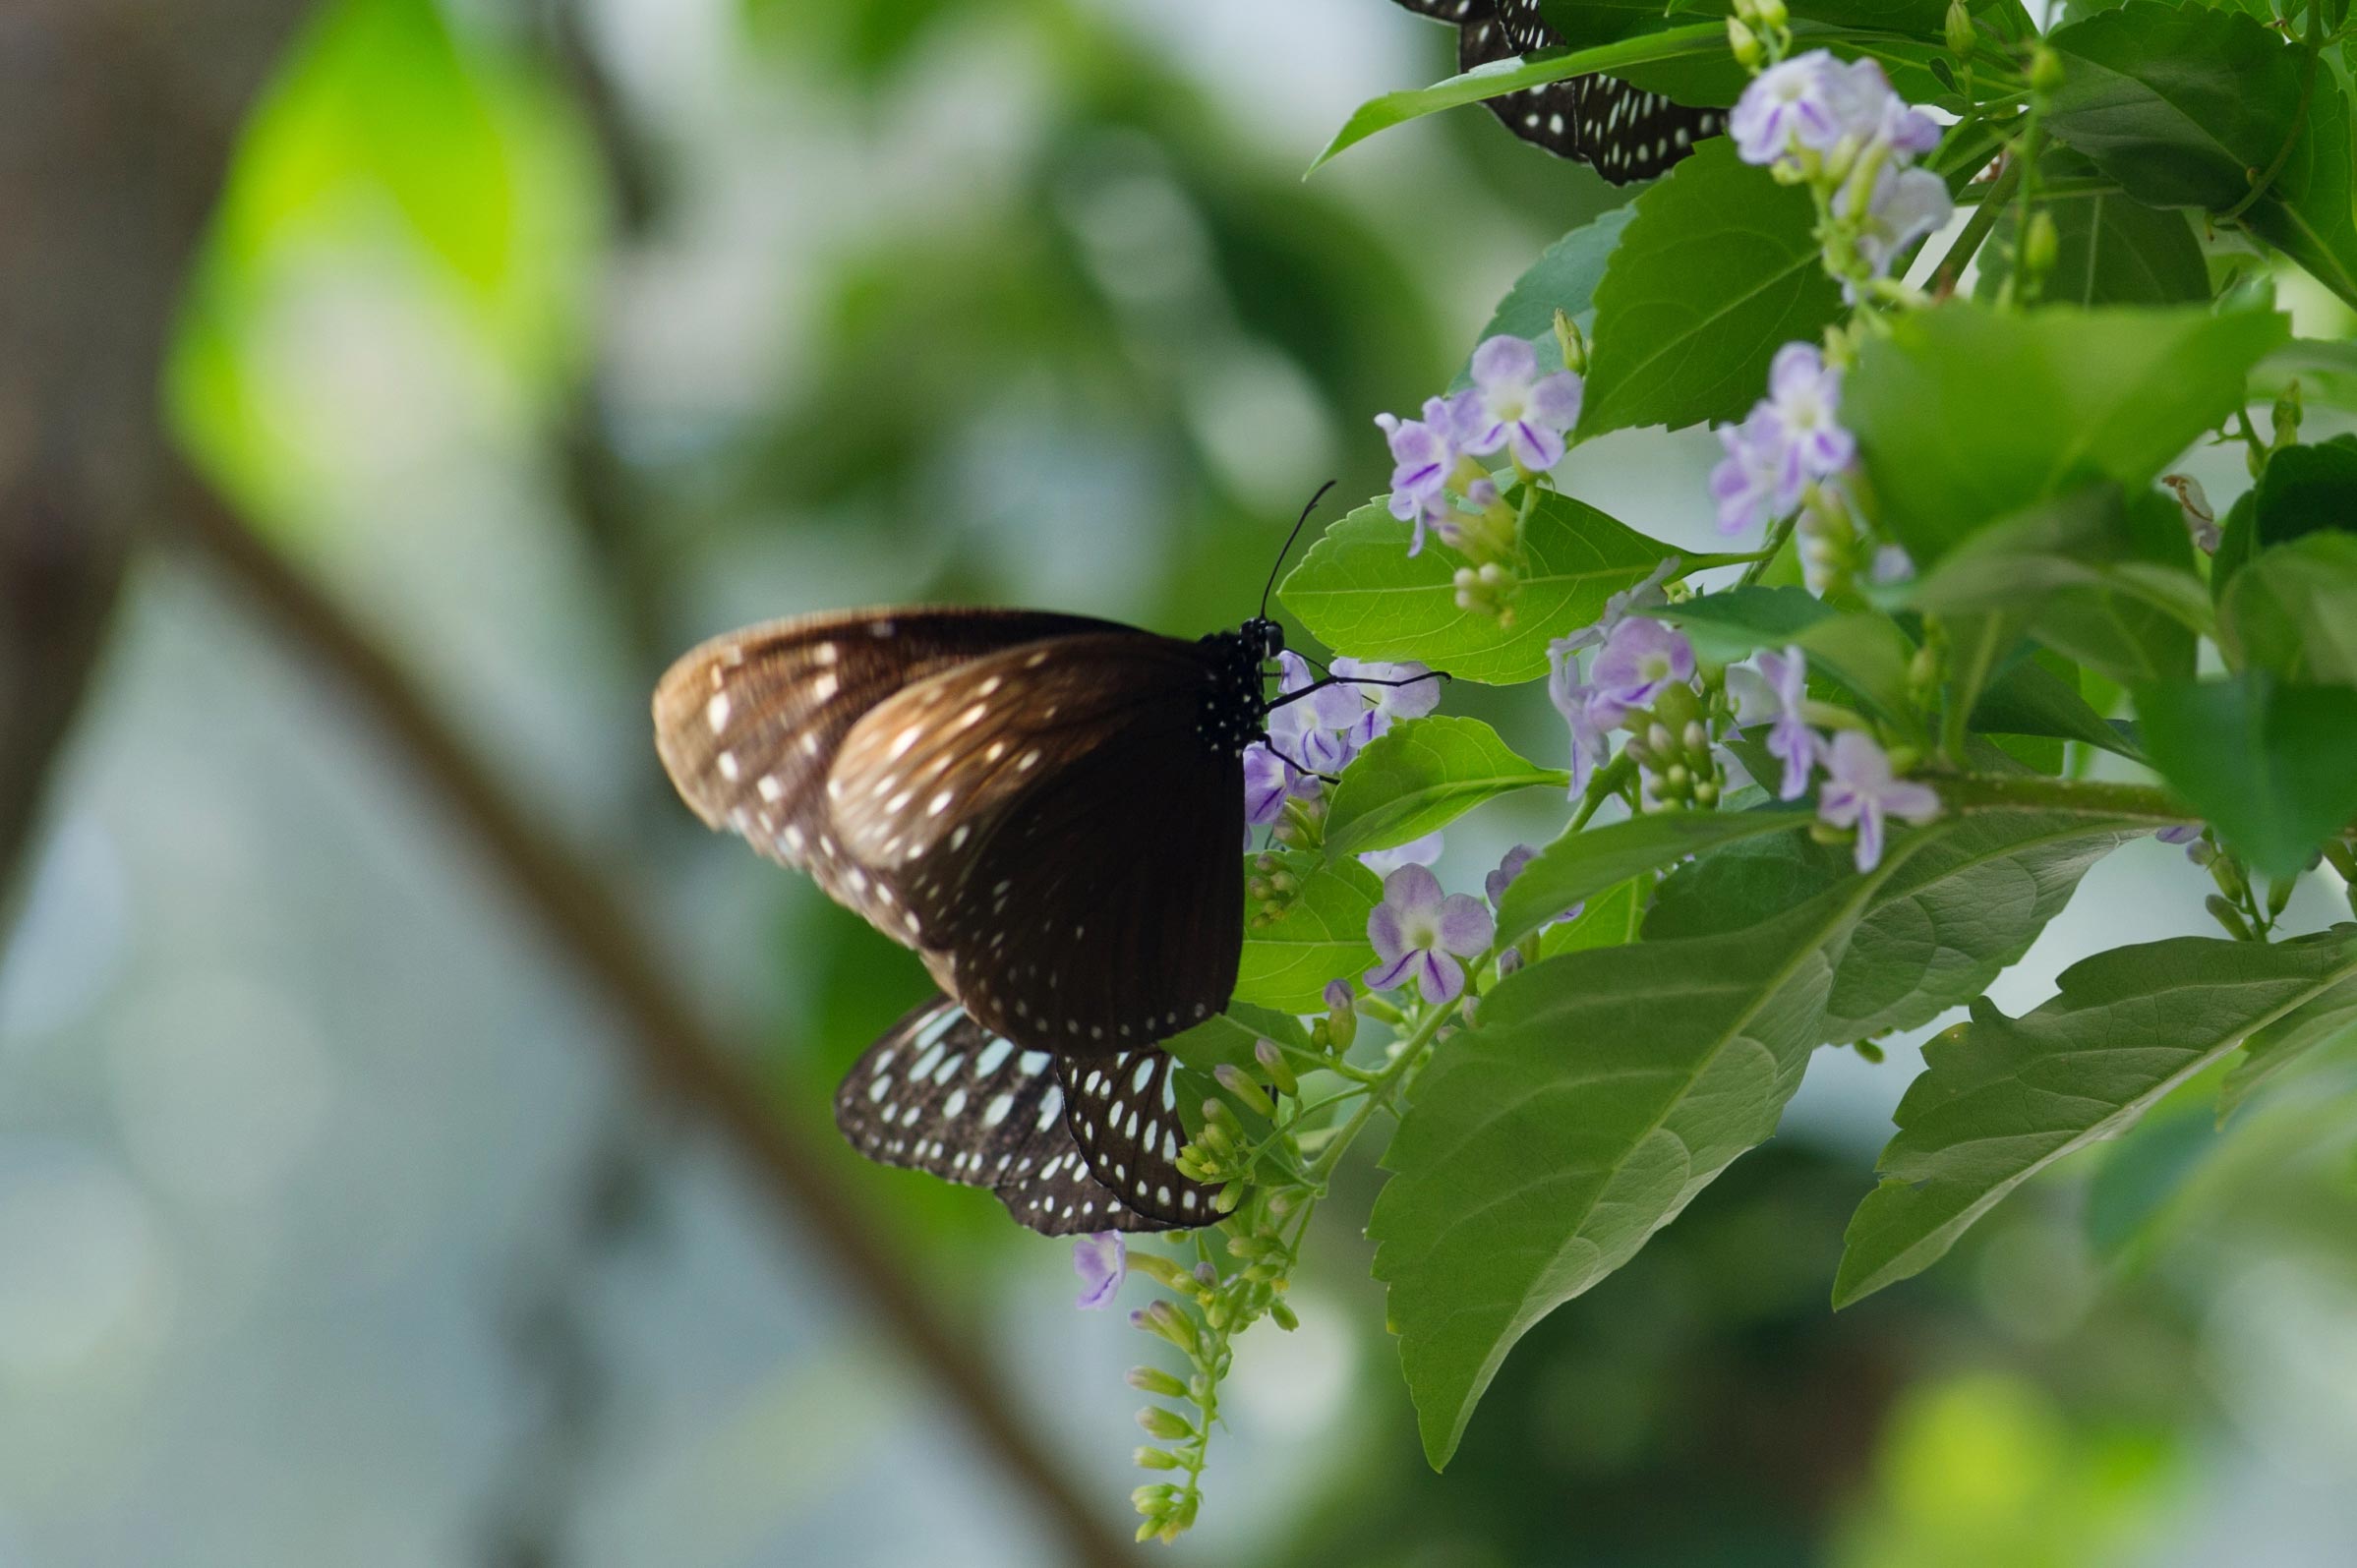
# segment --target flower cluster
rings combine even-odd
[[[1771,65],[1749,85],[1730,117],[1730,129],[1743,160],[1770,168],[1781,181],[1811,186],[1822,203],[1828,264],[1852,302],[1882,291],[1896,259],[1948,222],[1955,209],[1943,179],[1913,164],[1939,145],[1942,130],[1936,121],[1896,94],[1879,64],[1867,58],[1845,64],[1821,49]]]
[[[1249,746],[1244,757],[1248,824],[1258,828],[1281,822],[1291,801],[1312,807],[1323,792],[1323,778],[1338,775],[1360,749],[1386,731],[1394,721],[1429,715],[1439,704],[1442,681],[1429,668],[1414,662],[1385,663],[1339,658],[1330,666],[1334,681],[1321,686],[1299,654],[1280,653],[1280,698],[1292,698],[1269,711],[1267,740]]]
[[[1429,531],[1472,562],[1457,574],[1460,607],[1499,610],[1510,581],[1504,566],[1516,548],[1520,514],[1504,498],[1485,459],[1503,453],[1512,465],[1513,482],[1526,485],[1563,460],[1566,434],[1579,417],[1583,389],[1580,376],[1569,370],[1541,374],[1535,345],[1519,336],[1498,335],[1485,340],[1472,355],[1470,387],[1451,396],[1428,398],[1418,419],[1403,420],[1387,412],[1377,417],[1394,459],[1389,511],[1412,526],[1409,555],[1421,553]]]

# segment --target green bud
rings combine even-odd
[[[1213,1097],[1205,1099],[1202,1109],[1205,1125],[1203,1135],[1199,1140],[1208,1144],[1216,1142],[1233,1147],[1233,1135],[1241,1132],[1241,1125],[1228,1105],[1223,1100]]]
[[[1245,1188],[1241,1182],[1231,1182],[1214,1194],[1211,1200],[1212,1209],[1221,1215],[1232,1213],[1244,1195]]]
[[[2277,449],[2296,443],[2303,421],[2304,408],[2300,382],[2295,378],[2289,382],[2274,403],[2271,416],[2271,447]]]
[[[1587,370],[1588,352],[1584,336],[1576,322],[1562,309],[1559,308],[1554,312],[1554,330],[1566,368],[1575,375],[1584,376]]]
[[[1195,1436],[1195,1429],[1189,1422],[1174,1411],[1158,1406],[1149,1406],[1138,1411],[1136,1419],[1141,1427],[1149,1435],[1162,1440],[1183,1440]]]
[[[1256,876],[1248,879],[1247,890],[1249,897],[1256,900],[1269,900],[1273,891],[1272,883],[1267,878]]]
[[[1919,691],[1929,689],[1939,677],[1941,662],[1938,651],[1927,643],[1916,650],[1910,662],[1907,677],[1911,687]]]
[[[1852,1042],[1853,1048],[1856,1054],[1869,1063],[1879,1065],[1886,1061],[1886,1054],[1883,1048],[1873,1040],[1868,1039]]]
[[[1854,841],[1854,830],[1838,828],[1828,823],[1820,821],[1810,824],[1809,834],[1813,842],[1826,846],[1844,845]]]
[[[1167,1302],[1157,1300],[1148,1307],[1132,1314],[1132,1321],[1134,1326],[1164,1339],[1183,1351],[1192,1354],[1196,1348],[1198,1336],[1193,1324]]]
[[[1160,1514],[1181,1489],[1168,1482],[1143,1484],[1133,1489],[1131,1496],[1132,1503],[1141,1513]],[[1155,1527],[1148,1526],[1149,1531]]]
[[[1141,1469],[1168,1471],[1181,1468],[1182,1462],[1177,1456],[1165,1450],[1149,1446],[1141,1446],[1134,1451],[1133,1459],[1136,1466]]]
[[[2238,865],[2231,857],[2220,855],[2209,868],[2219,891],[2237,904],[2248,899],[2248,885]]]
[[[1696,784],[1693,791],[1693,797],[1698,804],[1706,807],[1715,805],[1719,799],[1721,792],[1719,784],[1715,782],[1705,781]]]
[[[1261,1085],[1231,1063],[1221,1063],[1214,1071],[1213,1076],[1220,1086],[1251,1109],[1265,1117],[1274,1117],[1275,1111],[1274,1104]]]
[[[2221,896],[2212,893],[2205,901],[2205,908],[2235,940],[2249,942],[2257,939],[2240,910]]]
[[[2042,96],[2051,94],[2062,86],[2065,78],[2065,70],[2058,54],[2042,42],[2033,52],[2029,74],[2029,83],[2033,92]]]
[[[1281,1331],[1292,1332],[1299,1327],[1299,1317],[1288,1305],[1280,1301],[1270,1303],[1269,1316]]]
[[[1687,768],[1681,764],[1674,764],[1664,772],[1662,781],[1669,793],[1675,796],[1683,795],[1690,786],[1691,777]]]
[[[1734,58],[1747,72],[1757,73],[1763,61],[1763,49],[1755,32],[1738,17],[1730,17],[1728,24],[1729,45]]]
[[[2270,879],[2269,885],[2268,911],[2269,920],[2277,918],[2283,913],[2297,885],[2297,877],[2292,878]]]
[[[2023,245],[2022,267],[2030,276],[2042,278],[2054,265],[2059,252],[2059,232],[2050,212],[2041,208],[2033,213]]]
[[[1893,745],[1887,753],[1893,773],[1903,777],[1921,761],[1921,753],[1918,748],[1907,745]]]
[[[1967,0],[1951,0],[1945,21],[1945,41],[1949,50],[1960,63],[1970,60],[1975,49],[1977,38]]]
[[[1279,871],[1268,879],[1269,886],[1278,894],[1288,895],[1298,890],[1299,882],[1289,871]]]
[[[1771,30],[1780,30],[1788,25],[1789,14],[1784,0],[1753,0],[1753,12],[1759,27]]]
[[[1190,1295],[1194,1293],[1195,1282],[1192,1274],[1174,1259],[1162,1253],[1136,1249],[1127,1252],[1127,1268],[1132,1272],[1145,1275],[1163,1288]],[[1149,1369],[1140,1368],[1132,1373],[1132,1387],[1142,1386],[1134,1381],[1139,1372]]]
[[[1666,759],[1675,751],[1675,739],[1667,726],[1657,722],[1649,726],[1645,733],[1644,739],[1649,751],[1657,758]]]
[[[1708,755],[1710,740],[1708,728],[1698,720],[1689,720],[1685,725],[1680,737],[1685,751],[1689,757],[1700,759]]]
[[[1272,1041],[1263,1039],[1256,1044],[1255,1058],[1279,1091],[1288,1095],[1299,1095],[1299,1080],[1287,1062],[1283,1050]]]
[[[1223,1330],[1228,1326],[1230,1315],[1226,1303],[1219,1301],[1214,1301],[1207,1307],[1205,1313],[1206,1323],[1215,1332]]]
[[[1158,1368],[1147,1365],[1131,1367],[1126,1376],[1126,1382],[1133,1390],[1153,1396],[1177,1399],[1187,1398],[1186,1385],[1175,1376]]]

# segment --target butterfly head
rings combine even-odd
[[[1284,631],[1280,625],[1266,616],[1256,616],[1239,627],[1236,636],[1241,640],[1243,656],[1256,666],[1264,666],[1275,660],[1285,649]]]
[[[1266,616],[1257,616],[1232,631],[1214,633],[1201,641],[1208,655],[1208,678],[1198,710],[1197,733],[1214,753],[1238,755],[1265,735],[1268,702],[1266,692],[1268,666],[1284,648],[1283,629]]]

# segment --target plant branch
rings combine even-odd
[[[2115,820],[2128,824],[2155,826],[2198,825],[2201,819],[2183,802],[2163,789],[2146,785],[2027,776],[1926,776],[1948,809],[1967,815],[2005,811],[2038,811]]]
[[[167,539],[225,581],[284,642],[297,663],[341,686],[406,764],[433,802],[465,830],[515,902],[551,947],[607,1001],[639,1074],[721,1136],[796,1240],[810,1244],[858,1296],[863,1308],[921,1369],[1056,1534],[1071,1560],[1097,1568],[1133,1561],[1130,1549],[1086,1503],[974,1345],[932,1305],[925,1285],[904,1268],[877,1224],[740,1067],[752,1054],[720,1037],[668,976],[615,890],[578,855],[547,835],[444,719],[410,675],[328,597],[235,517],[218,497],[192,481],[166,522]]]

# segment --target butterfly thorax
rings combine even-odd
[[[1265,687],[1267,666],[1284,647],[1282,628],[1265,617],[1258,617],[1233,630],[1210,634],[1200,640],[1209,660],[1208,680],[1198,707],[1197,733],[1215,755],[1239,755],[1265,736],[1268,703]]]

